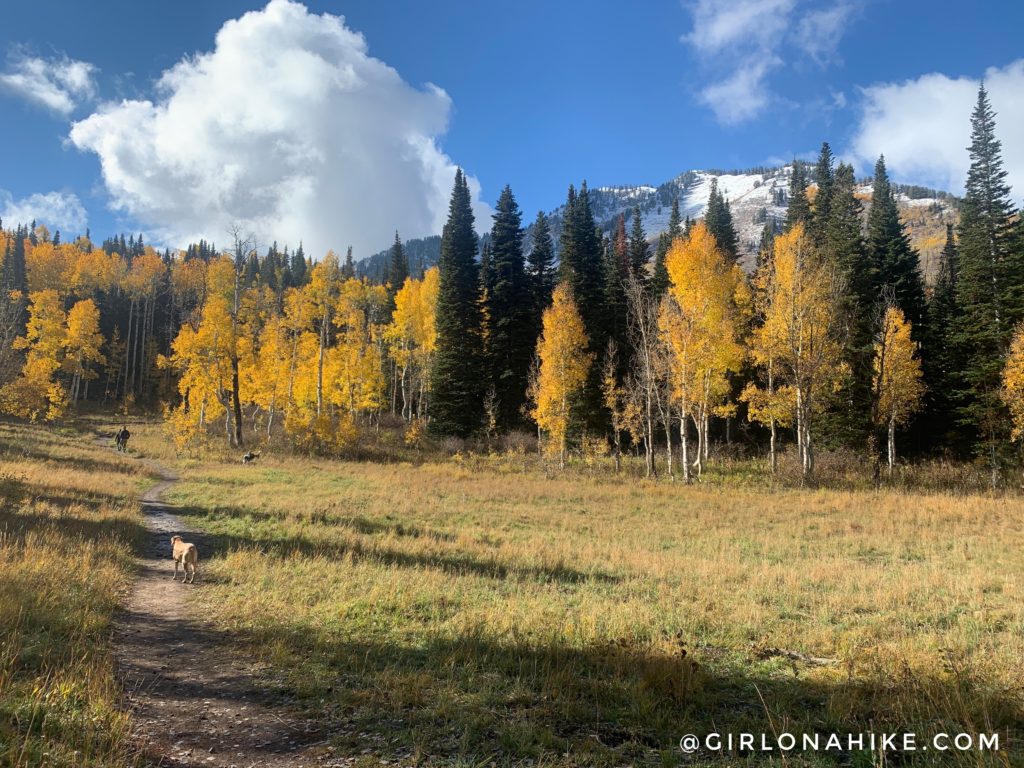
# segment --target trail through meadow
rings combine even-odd
[[[326,736],[294,711],[284,691],[278,691],[261,679],[257,663],[243,657],[228,635],[211,628],[190,610],[189,590],[203,588],[203,556],[213,549],[200,533],[186,529],[161,496],[175,484],[176,476],[161,464],[152,465],[163,479],[144,494],[141,500],[149,537],[138,563],[138,575],[126,604],[115,623],[116,660],[134,721],[134,732],[144,765],[173,765],[236,768],[345,764],[330,761],[320,745]],[[172,581],[173,565],[170,555],[170,537],[176,533],[197,544],[200,558],[195,585]]]

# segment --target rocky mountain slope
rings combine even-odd
[[[645,231],[653,243],[667,227],[672,200],[679,197],[681,217],[697,220],[704,216],[713,178],[729,203],[738,236],[742,262],[748,267],[752,266],[763,227],[768,220],[780,222],[785,218],[788,201],[787,193],[792,166],[759,168],[742,171],[690,170],[658,186],[617,186],[590,188],[590,198],[595,220],[604,231],[610,232],[620,214],[626,215],[628,228],[634,207],[638,205]],[[946,224],[957,222],[957,199],[948,194],[920,187],[897,185],[898,202],[912,242],[921,254],[922,268],[927,278],[934,273],[936,258],[944,243]],[[439,251],[439,237],[409,240],[410,263],[414,271],[436,264]],[[376,277],[383,274],[388,256],[385,250],[359,262],[360,273]],[[549,213],[556,250],[565,206],[560,206]],[[857,194],[869,206],[871,195],[871,180],[864,180]],[[529,251],[531,230],[527,228],[525,247]]]

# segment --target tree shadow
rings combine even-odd
[[[265,556],[280,558],[291,557],[368,560],[395,567],[435,569],[453,575],[473,575],[494,579],[524,579],[533,581],[575,584],[588,582],[619,583],[622,576],[600,572],[584,572],[568,566],[513,566],[496,559],[484,559],[461,553],[408,553],[376,543],[365,545],[360,542],[344,543],[317,541],[298,535],[285,535],[270,537],[219,534],[197,531],[188,535],[199,546],[203,557],[222,556],[234,550],[255,548]],[[397,530],[393,526],[360,518],[348,519],[353,530],[369,535],[378,535]],[[282,519],[271,514],[238,507],[218,507],[215,512],[231,517],[276,520]],[[211,511],[203,507],[162,505],[183,521],[207,517]],[[413,530],[404,534],[412,536],[431,536],[431,531]],[[451,541],[451,538],[438,538],[437,541]]]
[[[920,681],[886,679],[822,681],[746,658],[720,666],[680,646],[674,652],[649,650],[626,642],[576,647],[551,642],[529,643],[470,634],[403,643],[381,637],[365,637],[354,627],[297,626],[282,616],[280,621],[227,632],[201,627],[186,633],[216,647],[254,652],[272,648],[275,668],[255,686],[248,677],[219,679],[181,688],[180,696],[202,699],[214,696],[243,700],[255,691],[268,691],[263,700],[295,709],[344,753],[386,760],[433,757],[454,763],[520,765],[527,761],[573,765],[675,765],[698,760],[726,765],[777,760],[779,754],[737,750],[727,753],[705,750],[687,757],[676,745],[685,733],[801,733],[918,732],[920,742],[927,729],[952,733],[1001,731],[1002,756],[971,753],[971,765],[995,765],[1024,756],[1016,730],[1024,723],[1021,701],[1013,692],[988,689],[980,681],[939,674]],[[183,633],[182,624],[147,615],[139,620],[151,623],[145,641],[169,645]],[[806,755],[813,765],[870,764],[846,751]],[[893,753],[885,758],[891,765],[924,763],[925,754]]]
[[[122,540],[131,545],[133,555],[140,555],[143,543],[151,532],[140,522],[126,520],[122,518],[93,518],[70,514],[66,511],[58,516],[53,516],[22,512],[6,507],[0,509],[0,529],[16,540],[24,540],[31,532],[45,530],[57,530],[72,542]],[[98,507],[105,502],[98,500],[83,501],[76,497],[41,497],[61,504],[75,504]]]

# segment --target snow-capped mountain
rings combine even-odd
[[[678,198],[681,218],[697,220],[703,217],[708,201],[713,180],[717,180],[718,187],[729,203],[738,237],[741,253],[752,259],[758,245],[763,227],[769,219],[781,221],[785,216],[791,167],[773,169],[758,169],[746,172],[688,171],[657,187],[646,186],[630,187],[598,187],[590,190],[590,199],[595,220],[603,230],[611,232],[619,215],[624,214],[630,221],[634,207],[638,205],[644,230],[652,241],[667,228],[673,199]],[[556,239],[561,227],[564,205],[551,212],[552,229]]]
[[[624,214],[629,228],[634,207],[639,207],[643,227],[652,244],[667,228],[673,199],[679,198],[681,218],[697,220],[704,216],[713,179],[729,204],[738,237],[742,264],[752,267],[764,224],[770,220],[780,222],[785,218],[788,202],[788,191],[792,165],[773,168],[758,168],[745,171],[690,170],[658,186],[614,186],[589,188],[589,196],[595,221],[604,232],[611,232],[618,217]],[[924,188],[896,184],[897,198],[912,242],[921,254],[922,269],[927,277],[933,274],[935,260],[945,241],[945,225],[957,221],[956,197]],[[439,247],[439,237],[410,241],[417,256],[409,259],[414,270],[436,264]],[[361,261],[360,273],[379,277],[387,261],[387,250]],[[556,249],[561,231],[564,205],[548,213]],[[872,185],[867,181],[860,186],[857,193],[867,207],[870,203]],[[524,246],[527,252],[531,246],[531,228],[527,228]]]

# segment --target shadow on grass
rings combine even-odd
[[[373,536],[393,535],[401,538],[424,539],[448,543],[455,542],[458,537],[452,533],[415,525],[405,524],[389,516],[382,520],[374,520],[363,516],[335,512],[330,509],[333,505],[307,512],[282,511],[278,512],[255,509],[220,505],[199,511],[197,507],[186,506],[174,509],[177,514],[221,515],[240,518],[260,522],[290,522],[329,526],[348,530],[362,535]]]
[[[720,668],[702,665],[680,647],[673,653],[654,652],[621,643],[575,648],[554,644],[505,643],[481,634],[435,638],[404,644],[359,633],[340,624],[332,628],[294,624],[282,616],[280,622],[228,633],[206,627],[187,628],[187,635],[223,648],[248,651],[271,663],[273,678],[255,685],[243,676],[195,682],[176,689],[182,697],[246,700],[257,694],[264,702],[299,709],[341,752],[388,760],[416,755],[429,763],[521,765],[528,759],[548,765],[586,766],[693,764],[676,746],[683,733],[797,733],[918,732],[920,741],[926,733],[1001,731],[1003,755],[971,753],[971,765],[1004,765],[1021,743],[1007,741],[1007,731],[1024,723],[1020,699],[967,678],[937,674],[927,679],[820,682],[748,661]],[[167,647],[186,630],[180,623],[143,615],[133,620],[146,626],[146,641]],[[835,752],[803,755],[805,765],[872,765],[871,757]],[[696,759],[731,766],[739,760],[778,760],[778,754],[697,754]],[[887,764],[922,764],[926,755],[889,754]],[[935,756],[927,764],[946,764]]]
[[[31,531],[55,530],[71,544],[82,541],[108,541],[115,538],[125,541],[132,549],[133,555],[139,555],[150,531],[141,523],[120,518],[92,518],[64,513],[52,516],[20,512],[7,508],[0,508],[0,529],[13,541],[23,540]],[[59,497],[51,497],[57,502],[100,506],[101,501],[83,501],[76,498],[70,501],[64,501]]]
[[[297,535],[266,537],[198,532],[190,535],[205,557],[224,555],[234,550],[256,548],[267,556],[283,558],[296,556],[338,559],[369,560],[394,567],[436,569],[453,575],[468,574],[495,579],[519,578],[537,581],[575,584],[587,582],[614,583],[621,581],[621,576],[599,572],[584,572],[568,566],[512,566],[494,559],[482,559],[461,553],[439,554],[412,554],[381,545],[366,546],[359,542],[347,543],[321,542]],[[338,524],[364,534],[377,535],[397,530],[402,527],[358,518],[341,518]],[[180,518],[188,526],[190,518],[196,522],[211,515],[211,510],[194,506],[163,505],[168,512]],[[272,521],[283,519],[273,514],[232,507],[216,507],[216,515]],[[453,537],[419,529],[404,529],[409,536],[429,536],[440,541],[452,541]]]

